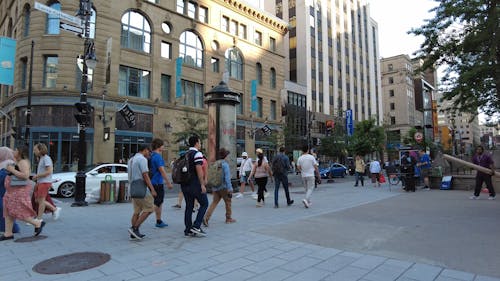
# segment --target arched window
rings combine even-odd
[[[259,63],[257,63],[256,66],[256,78],[258,82],[259,85],[262,85],[262,65]]]
[[[241,53],[237,48],[232,48],[227,50],[225,54],[226,62],[226,70],[231,78],[242,80],[243,78],[243,61]]]
[[[49,14],[47,14],[46,34],[59,34],[59,29],[60,19],[59,15]],[[49,6],[53,9],[60,11],[61,9],[61,4],[58,2],[54,2]]]
[[[29,35],[30,21],[30,6],[28,5],[27,4],[24,8],[23,17],[24,15],[24,21],[23,25],[24,29],[23,32],[23,36],[26,37]]]
[[[276,89],[276,71],[273,67],[272,69],[271,67],[270,84],[271,89]]]
[[[95,39],[95,35],[96,21],[96,12],[94,8],[92,8],[91,11],[90,22],[89,20],[90,26],[90,30],[89,37],[93,39]]]
[[[202,43],[198,35],[190,31],[186,31],[181,34],[180,39],[179,54],[183,59],[184,64],[201,68],[203,67],[203,48]]]
[[[148,21],[144,16],[137,12],[133,11],[127,11],[122,17],[121,22],[122,26],[121,33],[121,46],[123,47],[145,52],[150,54],[151,36],[151,30],[150,25]]]

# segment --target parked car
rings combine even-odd
[[[101,182],[105,180],[107,176],[111,176],[111,180],[116,182],[117,187],[120,180],[128,180],[127,165],[123,164],[100,164],[88,167],[86,171],[86,185],[85,190],[86,194],[100,190]],[[76,185],[76,172],[66,172],[62,173],[56,173],[52,175],[54,182],[49,192],[51,194],[67,198],[74,197]]]
[[[325,179],[328,178],[338,177],[342,177],[342,178],[346,176],[348,170],[346,166],[339,163],[334,163],[330,165],[325,167],[320,167],[319,171],[320,173],[321,178]]]

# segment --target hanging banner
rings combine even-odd
[[[353,116],[351,108],[346,111],[346,127],[347,135],[352,137],[354,129],[353,120]]]
[[[252,112],[256,112],[258,111],[257,94],[257,85],[258,81],[256,80],[251,80],[251,110]]]
[[[182,57],[178,57],[176,60],[176,98],[181,98],[182,96],[182,85],[181,81],[182,69],[183,59]]]
[[[130,108],[128,104],[126,104],[120,108],[119,111],[119,112],[125,120],[129,128],[131,128],[135,126],[136,124],[136,120],[134,111]]]
[[[14,82],[14,76],[15,68],[14,70],[15,63],[16,45],[16,41],[13,39],[5,37],[0,37],[0,84],[8,85],[13,86]]]

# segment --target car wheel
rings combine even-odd
[[[58,191],[58,195],[65,198],[69,198],[74,196],[75,192],[75,187],[76,189],[75,183],[71,182],[63,182],[59,187]]]

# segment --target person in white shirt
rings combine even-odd
[[[306,196],[302,201],[305,207],[308,208],[311,206],[311,196],[314,189],[315,181],[315,175],[319,177],[318,164],[314,156],[309,153],[309,149],[306,144],[302,149],[302,155],[298,158],[297,163],[297,170],[300,171],[306,192]]]
[[[380,187],[380,181],[379,183],[381,169],[380,162],[375,159],[373,159],[370,163],[369,170],[370,170],[372,182],[374,187]]]
[[[235,198],[239,198],[243,197],[244,190],[247,182],[248,182],[252,191],[254,198],[256,194],[253,181],[249,180],[249,176],[252,170],[253,165],[252,163],[252,159],[248,157],[248,153],[247,152],[243,152],[241,156],[242,156],[243,160],[242,161],[239,169],[240,187],[240,191],[236,196]]]

